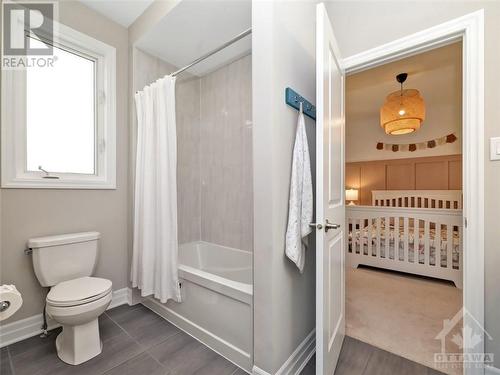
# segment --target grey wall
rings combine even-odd
[[[500,220],[500,200],[497,195],[500,190],[500,161],[489,161],[488,137],[500,136],[500,105],[500,94],[498,90],[500,58],[500,3],[496,1],[436,1],[428,2],[390,1],[355,1],[351,2],[341,1],[329,1],[327,7],[343,58],[349,56],[458,17],[483,8],[485,15],[485,161],[484,169],[485,175],[485,328],[494,339],[486,342],[486,351],[495,354],[495,367],[500,368],[500,326],[498,317],[500,316],[500,295],[498,287],[500,283],[500,256],[498,236],[498,224]]]
[[[191,242],[200,240],[201,236],[200,222],[201,218],[200,184],[200,79],[185,74],[176,81],[176,105],[178,164],[177,177],[178,203],[178,229],[179,243]],[[134,75],[133,82],[134,92],[142,89],[147,85],[177,69],[172,65],[135,47],[133,54]],[[137,124],[134,110],[131,121],[133,134],[130,149],[134,159],[136,152],[136,130]],[[130,192],[134,192],[134,183],[132,179]],[[135,167],[135,160],[131,160],[131,165]],[[133,211],[131,217],[131,227],[133,223]],[[131,193],[131,202],[133,198]]]
[[[251,119],[251,57],[250,54],[200,78],[184,73],[178,78],[176,85],[176,107],[177,129],[178,164],[177,175],[179,244],[201,240],[235,248],[251,251],[253,247],[252,124]],[[174,66],[136,48],[134,54],[134,88],[139,91],[146,85],[175,70]],[[130,147],[135,155],[135,144]],[[133,125],[135,130],[136,124],[134,116]]]
[[[386,64],[348,76],[345,83],[346,97],[346,162],[407,158],[461,154],[462,150],[462,45],[458,42],[450,45]],[[416,132],[399,136],[388,135],[380,125],[380,109],[388,94],[399,89],[394,75],[400,72],[410,72],[404,87],[418,89],[425,101],[426,115],[421,128]],[[412,152],[407,151],[393,152],[389,150],[376,150],[377,142],[406,144],[423,142],[444,136],[454,132],[459,139],[455,142]]]
[[[177,166],[178,214],[178,243],[184,243],[201,240],[201,205],[202,201],[200,192],[201,186],[201,142],[200,127],[201,123],[200,100],[201,89],[199,78],[195,77],[179,81],[176,90],[176,108],[178,161]]]
[[[97,264],[96,275],[110,279],[113,283],[113,289],[119,289],[127,286],[128,265],[127,260],[127,240],[128,224],[127,220],[128,188],[127,178],[128,172],[128,117],[127,108],[128,74],[128,33],[126,29],[105,18],[76,1],[64,1],[59,3],[60,22],[115,47],[117,55],[116,103],[117,149],[117,190],[79,190],[1,189],[1,247],[0,284],[15,284],[23,295],[23,307],[12,317],[3,323],[7,323],[28,317],[42,312],[45,296],[34,274],[30,256],[24,255],[26,241],[31,237],[74,232],[95,230],[101,232],[102,236],[99,260]]]
[[[248,251],[253,251],[253,190],[252,143],[252,115],[251,56],[248,55],[221,68],[201,78],[201,125],[200,130],[201,198],[201,240]]]
[[[303,275],[284,255],[285,237],[288,215],[289,186],[293,145],[296,130],[297,112],[284,104],[284,88],[290,86],[315,103],[315,1],[281,2],[256,2],[252,3],[253,55],[254,186],[254,361],[256,366],[272,374],[276,372],[297,347],[315,327],[315,255],[313,250],[308,250]],[[313,171],[315,167],[315,140],[314,123],[307,119],[307,128]],[[311,249],[315,249],[314,236],[310,239]]]

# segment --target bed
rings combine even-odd
[[[372,191],[372,206],[347,206],[346,215],[348,234],[348,260],[350,265],[356,269],[360,264],[452,281],[458,288],[462,289],[462,249],[463,239],[462,216],[462,193],[457,190],[414,190],[412,191]]]

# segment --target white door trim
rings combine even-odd
[[[484,328],[484,133],[484,11],[480,10],[394,41],[343,59],[343,63],[347,74],[351,74],[438,47],[453,41],[463,40],[463,159],[464,227],[468,226],[464,234],[464,271],[463,306]],[[484,353],[484,334],[481,343],[472,349],[464,350],[464,353]],[[484,369],[465,369],[464,374],[484,374]],[[470,317],[465,314],[464,323],[470,322]],[[465,348],[469,347],[466,336],[464,344]]]

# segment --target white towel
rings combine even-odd
[[[297,266],[300,272],[303,272],[305,261],[305,252],[307,244],[307,237],[311,230],[310,224],[313,218],[313,192],[309,152],[306,133],[304,116],[301,102],[298,120],[293,155],[290,189],[288,224],[286,235],[286,242],[285,253]]]

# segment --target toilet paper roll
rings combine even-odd
[[[21,306],[23,301],[21,295],[14,285],[2,285],[0,288],[0,321],[4,320],[8,318],[14,314]]]

